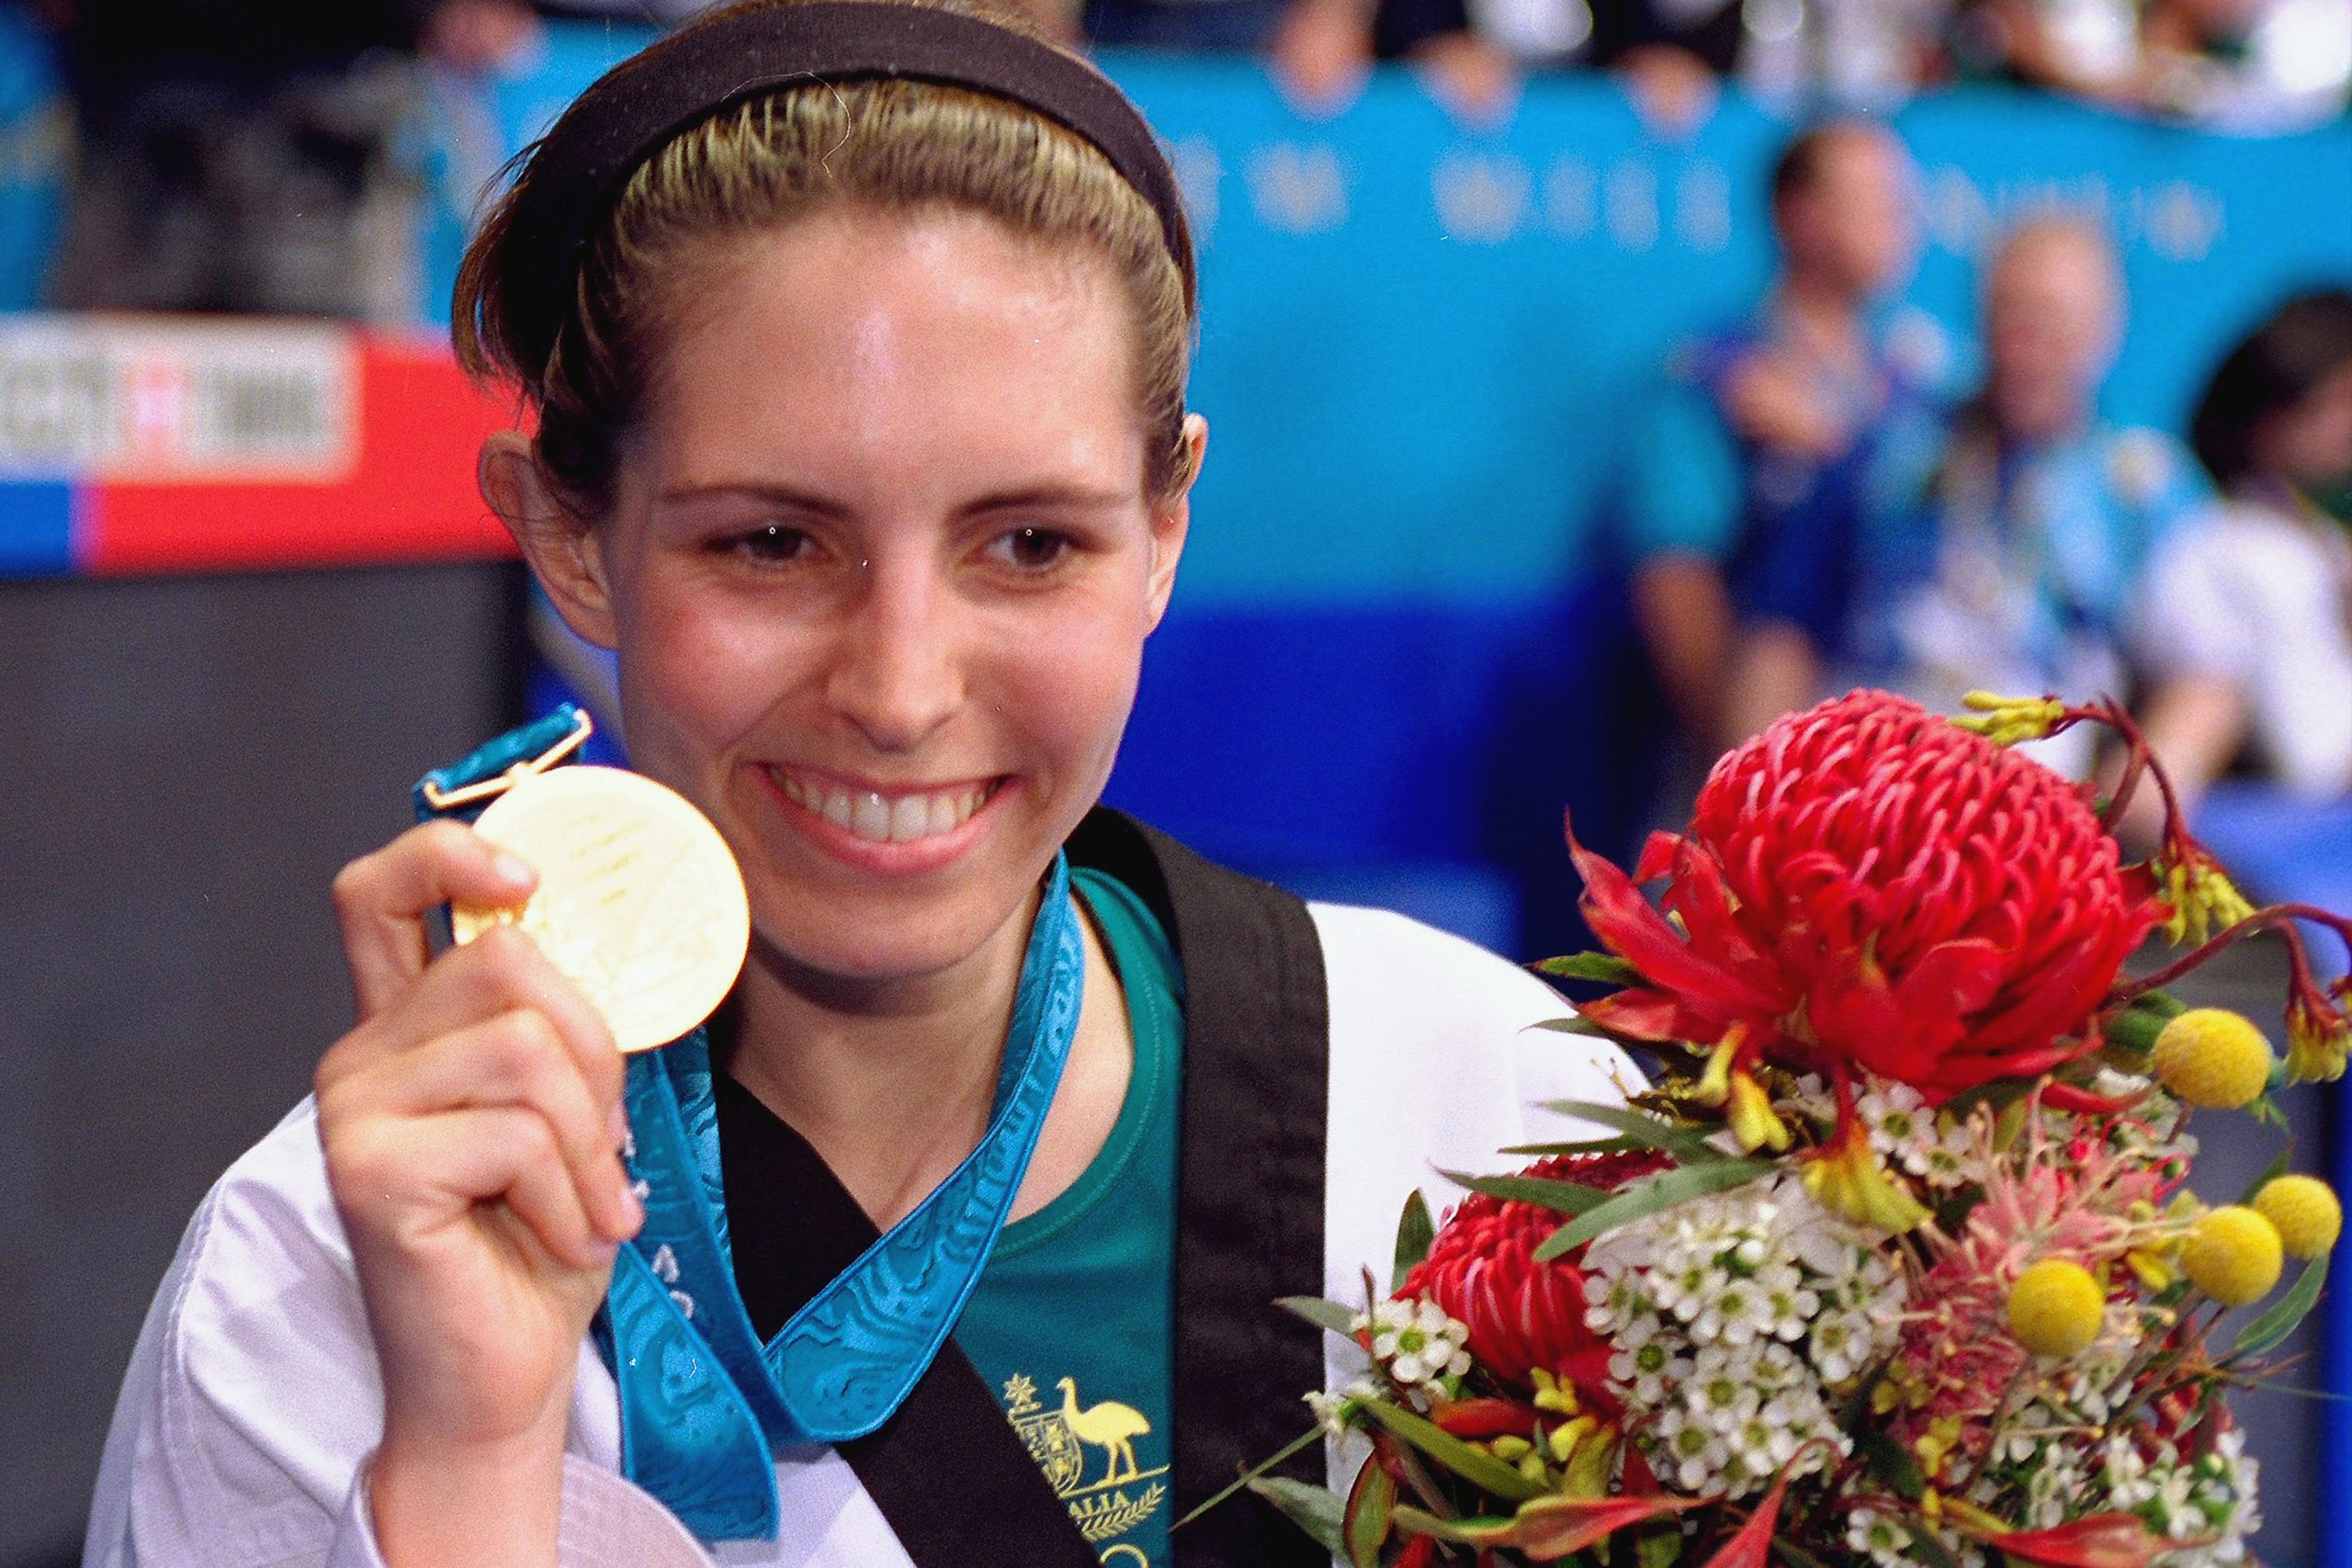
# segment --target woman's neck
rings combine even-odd
[[[808,1141],[877,1224],[886,1226],[905,1214],[977,1145],[988,1122],[1035,908],[1034,901],[967,959],[935,974],[868,985],[814,974],[771,950],[756,949],[740,988],[737,1036],[726,1067],[733,1077]]]

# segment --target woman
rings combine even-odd
[[[1320,1554],[1250,1498],[1175,1535],[1168,1526],[1304,1426],[1299,1393],[1346,1373],[1272,1299],[1385,1283],[1398,1206],[1426,1174],[1559,1129],[1529,1102],[1614,1095],[1618,1059],[1527,1027],[1561,1010],[1532,976],[1396,917],[1302,906],[1095,807],[1183,544],[1205,428],[1182,400],[1194,274],[1173,176],[1133,107],[1074,58],[980,17],[891,3],[745,6],[698,22],[592,87],[539,148],[468,256],[456,310],[461,355],[526,389],[538,430],[489,442],[481,480],[554,604],[580,633],[617,651],[631,758],[710,816],[741,863],[752,909],[752,959],[710,1031],[623,1065],[596,1013],[512,931],[432,955],[423,922],[435,904],[511,905],[532,876],[456,822],[433,821],[345,870],[335,889],[360,1021],[322,1060],[315,1097],[223,1178],[192,1225],[135,1354],[100,1477],[92,1562],[699,1562],[698,1535],[730,1563],[1307,1562]],[[435,776],[460,784],[547,744],[526,730]]]
[[[2281,307],[2227,355],[2205,390],[2192,422],[2191,443],[2226,497],[2204,525],[2185,531],[2154,562],[2142,628],[2142,656],[2156,678],[2144,723],[2150,740],[2189,800],[2249,750],[2257,764],[2299,795],[2333,800],[2352,789],[2352,293],[2335,288],[2298,297]]]

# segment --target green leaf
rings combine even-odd
[[[1344,1557],[1348,1550],[1342,1525],[1344,1506],[1341,1499],[1324,1487],[1284,1477],[1253,1478],[1246,1483],[1249,1490],[1266,1499],[1335,1557]]]
[[[1545,959],[1532,966],[1547,976],[1621,986],[1633,986],[1644,983],[1638,971],[1626,960],[1606,953],[1588,952],[1576,954]]]
[[[1614,1137],[1590,1142],[1537,1144],[1508,1146],[1500,1150],[1501,1154],[1535,1157],[1618,1155],[1642,1151],[1652,1146],[1644,1141],[1624,1137]]]
[[[2152,992],[2138,998],[2109,1017],[2103,1027],[2104,1049],[2101,1055],[2109,1064],[2128,1071],[2145,1072],[2156,1037],[2167,1022],[2185,1010],[2185,1004],[2164,992]]]
[[[1324,1438],[1324,1429],[1319,1423],[1192,1509],[1171,1526],[1171,1529],[1182,1529],[1217,1506],[1246,1487],[1251,1487],[1291,1459]],[[1336,1512],[1333,1540],[1337,1540]],[[1332,1548],[1335,1552],[1341,1549],[1335,1543]],[[1339,1500],[1331,1498],[1336,1510]]]
[[[1396,1523],[1408,1533],[1476,1547],[1482,1554],[1515,1548],[1513,1561],[1556,1562],[1604,1544],[1622,1532],[1636,1529],[1664,1515],[1678,1514],[1708,1506],[1707,1500],[1658,1494],[1578,1498],[1549,1494],[1521,1506],[1512,1517],[1444,1519],[1403,1506],[1396,1508]]]
[[[1510,1465],[1448,1433],[1416,1414],[1386,1402],[1367,1400],[1363,1407],[1365,1414],[1418,1450],[1489,1495],[1518,1504],[1545,1494],[1542,1483],[1529,1480]]]
[[[2233,1355],[2262,1355],[2288,1339],[2318,1301],[2328,1272],[2328,1255],[2324,1254],[2306,1264],[2300,1277],[2285,1297],[2245,1326],[2239,1336]]]
[[[1706,1142],[1710,1133],[1704,1128],[1666,1122],[1647,1113],[1628,1107],[1575,1100],[1546,1101],[1543,1109],[1610,1128],[1649,1147],[1672,1155],[1682,1164],[1706,1163],[1729,1158]]]
[[[1295,1296],[1279,1299],[1274,1304],[1343,1338],[1353,1338],[1353,1324],[1360,1312],[1335,1302],[1315,1297]]]
[[[1395,1520],[1411,1535],[1430,1536],[1441,1540],[1487,1547],[1507,1542],[1517,1522],[1514,1518],[1488,1516],[1477,1516],[1452,1519],[1442,1518],[1408,1506],[1399,1506]]]
[[[1537,1262],[1557,1258],[1623,1224],[1701,1197],[1746,1184],[1778,1168],[1778,1161],[1722,1158],[1712,1164],[1690,1166],[1646,1179],[1563,1226],[1537,1248],[1533,1256]]]
[[[1911,1452],[1885,1432],[1866,1429],[1854,1439],[1871,1474],[1906,1501],[1917,1502],[1925,1495],[1926,1482]]]
[[[1685,1542],[1679,1526],[1646,1534],[1639,1539],[1636,1545],[1636,1568],[1670,1568],[1681,1559]]]
[[[1960,1568],[1959,1562],[1932,1530],[1916,1528],[1910,1530],[1911,1543],[1904,1549],[1926,1568]]]
[[[1964,1123],[1974,1108],[1980,1105],[1989,1106],[1997,1115],[2022,1102],[2034,1086],[2033,1080],[2003,1079],[1992,1082],[1955,1096],[1945,1108],[1957,1122]]]
[[[1775,1535],[1773,1548],[1796,1568],[1828,1568],[1822,1559],[1792,1542],[1784,1536]],[[1680,1543],[1679,1534],[1675,1541],[1679,1549]]]
[[[1580,1036],[1612,1040],[1617,1038],[1608,1031],[1578,1016],[1566,1016],[1542,1021],[1529,1026],[1533,1029]]]
[[[1530,1203],[1572,1216],[1579,1215],[1608,1201],[1611,1195],[1608,1190],[1563,1180],[1519,1176],[1488,1177],[1442,1170],[1438,1173],[1471,1190],[1503,1200]]]
[[[1435,1225],[1429,1206],[1422,1193],[1417,1188],[1408,1197],[1400,1216],[1395,1246],[1391,1292],[1402,1290],[1407,1276],[1427,1258],[1434,1238]]]
[[[2292,1148],[2282,1150],[2245,1190],[2245,1193],[2238,1201],[2240,1204],[2251,1206],[2255,1197],[2272,1180],[2288,1172],[2291,1161]]]
[[[1344,1507],[1343,1521],[1347,1560],[1356,1568],[1380,1568],[1380,1550],[1391,1533],[1397,1497],[1396,1483],[1375,1457],[1363,1465]]]

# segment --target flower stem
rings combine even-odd
[[[2291,957],[2299,962],[2304,958],[2302,940],[2293,922],[2308,921],[2329,929],[2352,956],[2352,919],[2310,905],[2291,903],[2267,906],[2248,918],[2219,932],[2192,952],[2149,975],[2118,987],[2112,996],[2116,1002],[2127,1002],[2172,983],[2244,939],[2265,931],[2277,931],[2290,946]]]

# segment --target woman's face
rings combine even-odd
[[[1185,504],[1148,502],[1128,314],[1107,262],[1025,242],[987,218],[950,211],[911,216],[840,208],[732,243],[684,273],[647,422],[625,453],[613,514],[576,536],[577,581],[541,568],[578,630],[617,650],[630,761],[701,806],[739,854],[762,942],[786,964],[840,979],[882,982],[937,974],[975,954],[1025,910],[1043,869],[1104,785],[1137,683],[1142,644],[1163,613],[1185,531]]]

